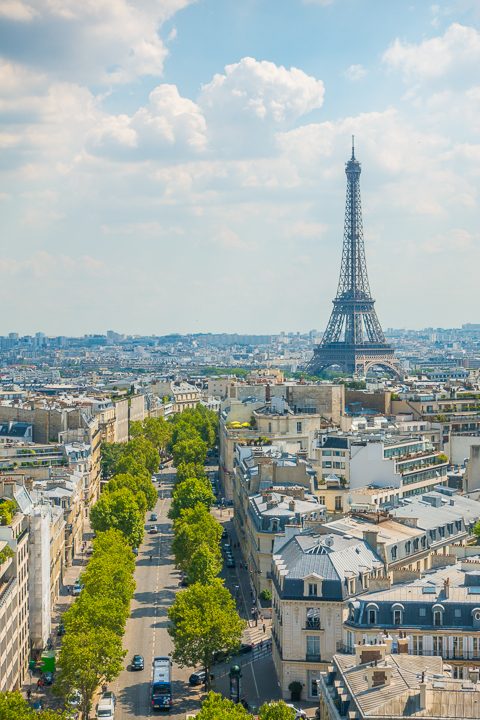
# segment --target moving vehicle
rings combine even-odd
[[[144,668],[144,660],[143,656],[138,654],[139,655],[134,655],[131,664],[131,669],[134,670],[143,670]]]
[[[252,645],[242,643],[240,647],[238,655],[239,654],[246,654],[252,651],[253,649]]]
[[[156,525],[151,525],[149,531],[150,534],[154,534],[158,533],[158,529]]]
[[[152,521],[157,521],[158,517],[157,519],[157,515],[156,513],[152,513],[150,519]]]
[[[235,566],[235,562],[233,558],[227,558],[226,563],[226,567],[229,568],[234,568]]]
[[[170,710],[172,705],[172,696],[170,671],[171,669],[170,659],[163,657],[154,658],[153,665],[152,702],[152,708]]]
[[[224,539],[228,537],[228,534],[226,529],[224,528],[221,535],[221,539]]]
[[[97,718],[113,720],[114,716],[115,704],[113,697],[106,697],[106,692],[99,701],[97,707]]]

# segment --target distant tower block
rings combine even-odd
[[[333,302],[334,307],[326,330],[321,342],[315,349],[309,368],[312,374],[334,365],[340,366],[344,372],[366,375],[369,369],[377,365],[394,372],[397,376],[402,377],[405,373],[391,346],[387,343],[375,311],[374,303],[369,286],[365,256],[360,188],[361,164],[355,159],[353,136],[352,138],[352,158],[346,163],[347,187],[345,220],[342,259],[339,282],[336,296]]]

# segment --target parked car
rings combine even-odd
[[[43,674],[43,680],[44,684],[49,685],[51,685],[53,682],[53,674],[50,672],[46,672],[44,673]]]
[[[57,636],[62,636],[65,634],[66,630],[64,624],[60,624],[57,629]]]
[[[150,525],[149,532],[150,534],[154,534],[158,533],[158,529],[156,525],[152,525],[151,527]]]
[[[109,700],[115,705],[116,699],[114,692],[108,690],[102,693],[102,699]]]
[[[182,574],[180,583],[181,585],[186,587],[189,585],[189,581],[188,576],[186,572],[182,571]]]
[[[215,651],[212,656],[212,662],[216,663],[220,663],[221,662],[230,656],[231,653],[222,650],[220,651]]]
[[[190,685],[195,686],[201,685],[204,684],[205,680],[205,670],[201,670],[194,673],[189,677],[189,681]],[[210,672],[210,676],[212,680],[214,679],[214,675]]]
[[[93,547],[90,545],[87,549],[86,554],[89,555],[93,555]]]
[[[138,556],[138,548],[136,547],[132,547],[132,551],[135,556]]]
[[[157,519],[157,515],[156,513],[152,513],[150,519],[152,521],[157,521],[158,517]]]
[[[235,560],[234,562],[233,558],[227,558],[226,565],[227,568],[234,568],[235,566]]]
[[[239,654],[246,654],[252,651],[253,649],[252,645],[248,644],[242,643],[239,650]]]
[[[136,671],[137,670],[143,670],[144,668],[144,659],[142,655],[134,655],[131,664],[131,669]]]
[[[75,584],[73,587],[72,591],[72,595],[75,596],[76,596],[80,595],[82,588],[82,586]]]
[[[78,707],[81,705],[82,701],[82,697],[81,693],[77,690],[74,689],[67,697],[67,702],[69,706],[74,707]]]
[[[221,535],[221,539],[224,539],[228,537],[228,534],[226,529],[224,528]]]

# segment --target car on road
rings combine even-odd
[[[94,551],[92,546],[90,545],[87,549],[86,554],[89,555],[93,555],[93,553]]]
[[[135,556],[138,556],[138,548],[136,547],[132,547],[132,551]]]
[[[131,669],[135,671],[138,670],[143,670],[144,668],[144,660],[143,656],[138,654],[139,655],[134,655],[131,664]]]
[[[204,670],[201,670],[194,673],[189,677],[189,681],[190,685],[195,686],[201,685],[204,684],[205,680],[205,676],[206,674]],[[214,675],[210,672],[210,677],[213,681]]]
[[[222,530],[221,539],[226,539],[228,536],[227,530],[225,528]]]
[[[252,651],[253,649],[252,645],[250,644],[248,644],[242,643],[240,647],[238,655],[239,654],[246,654]]]
[[[166,467],[165,466],[164,464],[160,464],[159,467],[160,470],[162,470]]]
[[[77,690],[73,689],[71,692],[67,697],[66,699],[68,706],[76,708],[80,706],[82,702],[82,697],[81,693]]]
[[[307,715],[305,711],[301,709],[296,708],[293,704],[287,703],[286,702],[287,707],[292,708],[290,709],[294,710],[295,714],[294,720],[303,720],[307,718]]]
[[[102,693],[102,699],[109,700],[115,705],[116,699],[114,692],[108,690]]]
[[[72,591],[72,595],[75,596],[76,596],[80,595],[82,588],[82,586],[78,584],[79,585],[75,584],[73,587]]]
[[[235,566],[235,561],[232,559],[234,558],[227,558],[226,563],[226,567],[229,568],[234,568]]]
[[[64,624],[60,624],[57,629],[57,636],[62,636],[65,634],[66,630]]]
[[[157,521],[158,518],[156,513],[152,513],[150,519],[152,521]]]
[[[158,533],[158,529],[156,525],[152,525],[151,527],[150,525],[149,532],[150,534],[154,534]]]
[[[99,701],[97,707],[97,713],[96,717],[99,719],[101,718],[104,720],[114,720],[115,703],[113,699],[114,698],[102,696]]]

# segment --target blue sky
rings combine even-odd
[[[0,0],[0,206],[1,210],[0,287],[5,312],[1,332],[72,334],[113,330],[130,333],[211,332],[268,332],[324,330],[336,290],[341,254],[345,190],[344,162],[348,159],[351,134],[356,135],[356,153],[363,167],[361,180],[367,260],[372,291],[383,327],[449,327],[477,321],[480,306],[478,204],[480,145],[480,11],[476,0],[454,0],[437,4],[375,0],[95,0]]]

